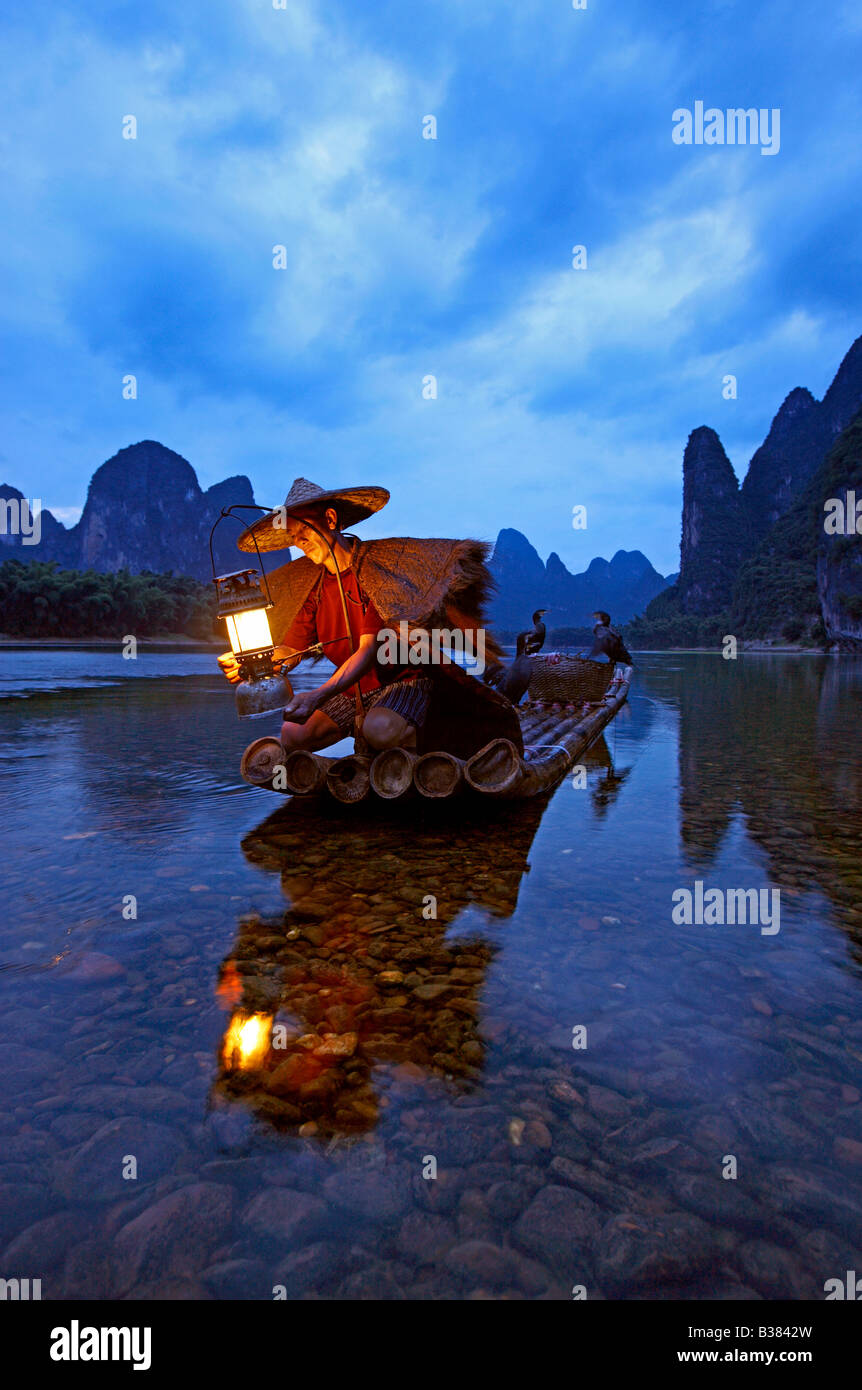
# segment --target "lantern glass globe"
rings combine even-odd
[[[225,616],[231,648],[236,656],[246,655],[271,649],[273,645],[266,609],[262,607],[232,614]]]

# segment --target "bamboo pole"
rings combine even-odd
[[[279,740],[273,737],[263,737],[252,742],[243,753],[240,766],[241,777],[252,786],[268,787],[272,788],[273,779],[276,774],[276,769],[283,767],[285,751]]]
[[[295,749],[286,754],[284,761],[284,773],[283,778],[287,791],[295,795],[312,795],[324,791],[327,774],[335,759],[324,757],[304,749]]]
[[[509,739],[497,738],[487,744],[467,761],[464,768],[464,777],[469,786],[475,790],[491,795],[505,795],[510,787],[520,778],[522,759],[515,745]]]
[[[570,713],[546,712],[529,720],[524,720],[521,726],[524,745],[537,741],[548,733],[557,729],[563,719],[569,719],[579,712],[572,706]]]
[[[417,757],[415,753],[403,748],[396,747],[379,752],[371,764],[369,774],[371,788],[380,797],[387,800],[394,800],[408,793],[413,787],[413,772]]]
[[[523,757],[509,740],[497,739],[488,744],[468,761],[464,770],[465,781],[475,790],[487,795],[506,796],[514,794],[522,779],[524,771],[530,764],[528,755],[535,750],[527,743]],[[540,731],[548,736],[547,741],[556,745],[577,728],[580,719],[576,716],[562,722],[557,717]],[[530,731],[530,737],[535,737],[539,731],[535,730]]]
[[[463,784],[464,761],[444,751],[431,751],[418,758],[413,771],[414,785],[422,796],[431,799],[441,799],[453,796]]]
[[[333,761],[326,774],[326,786],[333,797],[343,803],[350,804],[364,799],[368,796],[370,788],[369,770],[371,761],[368,757],[354,754]]]

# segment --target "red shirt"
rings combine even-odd
[[[338,668],[352,655],[351,644],[345,630],[344,615],[336,576],[324,569],[322,579],[318,581],[282,639],[282,644],[300,651],[317,642],[333,642],[324,648],[324,655]],[[351,630],[357,649],[362,635],[375,636],[384,623],[367,594],[360,589],[353,569],[341,571]],[[381,684],[376,668],[372,668],[360,681],[360,689],[363,693],[378,689]]]

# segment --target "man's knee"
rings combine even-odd
[[[335,722],[321,710],[316,710],[305,723],[301,724],[285,720],[282,725],[280,740],[286,751],[302,750],[313,751],[321,750],[339,741],[344,735]]]
[[[377,751],[398,746],[408,746],[415,742],[415,731],[412,725],[395,712],[384,707],[371,708],[363,720],[362,732],[369,745]]]
[[[280,740],[286,751],[292,751],[298,749],[306,748],[311,741],[307,727],[284,721],[281,728]]]
[[[319,718],[315,715],[304,724],[298,724],[288,721],[283,722],[281,729],[280,740],[286,751],[303,750],[313,751],[337,741],[341,736],[336,726],[324,716]]]

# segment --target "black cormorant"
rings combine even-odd
[[[525,650],[528,633],[520,633],[517,638],[515,659],[508,665],[497,665],[487,671],[484,677],[485,683],[495,688],[507,698],[513,705],[517,705],[529,685],[532,673],[532,660]]]
[[[533,628],[529,631],[520,634],[518,639],[519,643],[522,636],[526,640],[524,649],[527,655],[533,655],[539,652],[544,644],[546,633],[545,623],[541,620],[547,609],[535,610],[532,616]]]

